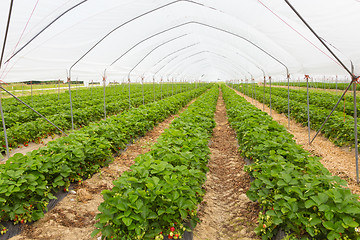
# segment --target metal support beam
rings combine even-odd
[[[72,130],[74,130],[74,126],[73,113],[72,99],[71,92],[71,80],[69,76],[67,79],[68,83],[69,91],[70,104],[71,116]]]
[[[307,75],[305,75],[305,77],[307,85],[307,111],[308,127],[308,138],[309,144],[311,144],[310,137],[311,137],[310,126],[310,118],[309,103],[309,76]]]
[[[103,82],[103,92],[104,108],[104,119],[106,119],[106,77],[105,73],[106,75],[106,70],[105,68],[103,79],[102,78]]]
[[[3,111],[1,97],[0,100],[0,109],[2,122],[4,133],[5,142],[6,150],[6,155],[8,159],[10,157],[9,148],[8,139],[7,135],[6,126],[5,122],[4,115]]]
[[[271,91],[271,76],[269,76],[270,91],[270,116],[272,116],[272,106]]]
[[[30,106],[17,97],[7,90],[2,86],[0,84],[0,88],[6,92],[18,101],[23,104],[37,114],[42,118],[48,122],[49,123],[56,128],[65,135],[67,136],[67,134],[57,126],[45,117]]]

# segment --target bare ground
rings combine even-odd
[[[209,170],[205,187],[207,192],[199,208],[199,214],[200,222],[194,230],[194,240],[218,240],[259,239],[253,231],[257,224],[257,219],[259,211],[258,205],[247,198],[246,193],[250,186],[250,177],[242,170],[245,164],[243,159],[239,156],[236,136],[234,130],[231,128],[227,119],[225,106],[221,95],[220,94],[215,115],[216,127],[213,132],[213,136],[210,142],[211,157],[208,164]]]
[[[155,127],[143,137],[127,148],[127,150],[114,160],[109,166],[102,169],[101,173],[95,174],[92,178],[85,180],[83,184],[78,186],[75,190],[75,194],[70,194],[65,198],[53,209],[46,214],[44,218],[29,226],[24,226],[24,231],[19,235],[10,239],[14,240],[60,240],[64,239],[69,240],[94,240],[98,238],[91,238],[91,234],[94,229],[95,217],[99,212],[98,207],[103,200],[101,193],[102,190],[113,188],[112,182],[116,179],[134,163],[133,161],[139,154],[143,154],[151,150],[151,146],[155,143],[157,139],[177,116],[196,100],[193,100],[177,114],[170,117]]]
[[[273,110],[272,111],[272,115],[273,119],[287,128],[288,132],[294,135],[294,140],[306,150],[317,156],[321,157],[321,162],[332,174],[340,177],[348,182],[348,186],[353,193],[360,194],[360,188],[356,181],[356,174],[355,155],[354,151],[349,151],[349,149],[345,147],[338,147],[328,139],[321,134],[320,133],[310,146],[308,142],[308,129],[294,120],[290,120],[290,129],[288,129],[288,118],[284,114],[280,114]],[[245,95],[238,91],[235,91],[259,109],[263,111],[263,104]],[[270,110],[265,104],[265,108],[264,112],[270,114]],[[311,129],[311,138],[317,133]]]

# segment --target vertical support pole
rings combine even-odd
[[[129,109],[131,109],[131,95],[130,82],[130,78],[128,78],[128,86],[129,100]]]
[[[161,94],[161,101],[162,99],[162,83],[163,79],[161,78],[160,82]]]
[[[169,77],[167,77],[167,89],[166,87],[167,91],[167,96],[171,95],[170,94],[169,87]]]
[[[288,89],[288,129],[290,129],[290,94],[289,85],[290,79],[290,75],[291,74],[287,73],[287,77]]]
[[[269,76],[270,91],[270,116],[272,116],[272,106],[271,91],[271,76]]]
[[[77,93],[77,88],[78,78],[77,76],[75,83],[75,98],[76,98],[78,94]]]
[[[92,99],[92,91],[93,79],[91,85],[89,82],[90,87],[91,97]]]
[[[264,88],[263,103],[263,111],[265,111],[265,95],[266,81],[266,77],[264,74]]]
[[[60,78],[58,81],[58,100],[59,102],[60,89]]]
[[[310,135],[310,118],[309,103],[309,75],[305,75],[305,77],[307,85],[307,110],[308,126],[308,136],[309,144],[311,144]]]
[[[2,122],[4,134],[6,149],[7,158],[11,157],[10,156],[9,149],[8,139],[6,130],[6,126],[5,122],[4,115],[3,111],[1,97],[0,99],[0,109]]]
[[[69,76],[67,79],[68,83],[69,91],[70,104],[71,116],[72,130],[74,130],[74,126],[73,113],[72,99],[71,92],[71,79]]]
[[[336,74],[336,93],[338,89],[338,76]]]
[[[104,119],[106,119],[106,77],[104,72],[103,81],[103,91],[104,107]]]
[[[174,81],[173,77],[171,81],[172,91],[172,97],[174,94]]]
[[[154,99],[154,103],[156,101],[155,90],[155,79],[153,76],[153,85]]]
[[[358,154],[358,137],[357,120],[357,96],[356,92],[357,86],[357,79],[355,78],[353,78],[353,82],[354,104],[354,124],[355,142],[355,151],[356,169],[356,180],[358,185],[359,183],[359,168],[358,159],[359,161]]]
[[[256,84],[255,79],[253,79],[254,83],[254,91],[255,97],[255,101],[257,101],[256,90]]]
[[[144,78],[142,75],[141,79],[142,87],[142,92],[143,106],[145,104],[144,97]]]
[[[252,96],[251,94],[252,98],[252,103],[254,103],[254,95],[253,97],[254,93],[254,87],[252,87]],[[253,78],[252,80],[252,77],[250,81],[251,85],[252,85]]]
[[[31,102],[33,106],[33,96],[32,85],[32,81],[30,81],[31,89]]]

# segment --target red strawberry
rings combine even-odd
[[[175,230],[174,226],[173,228],[172,226],[170,229],[171,232],[174,232]]]

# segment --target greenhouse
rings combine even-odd
[[[0,5],[0,152],[0,240],[48,239],[89,240],[181,239],[185,240],[282,239],[360,239],[360,198],[358,152],[360,69],[360,0],[297,0],[206,0],[133,0],[63,0],[53,1],[31,0],[1,0]]]

